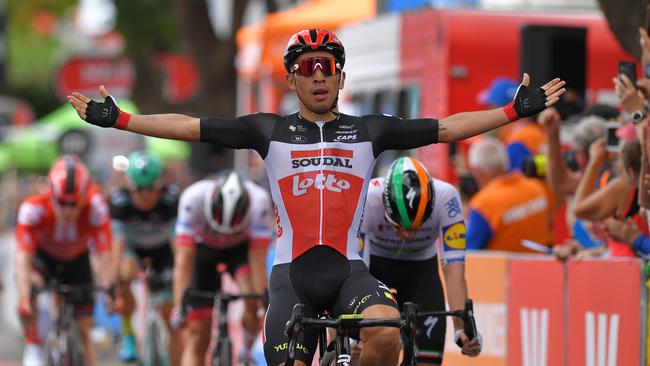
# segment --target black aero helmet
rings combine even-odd
[[[300,55],[307,52],[320,51],[330,52],[334,57],[336,62],[340,64],[340,69],[342,69],[345,63],[345,50],[342,43],[333,32],[323,29],[311,28],[313,29],[302,30],[294,34],[290,39],[287,45],[284,55],[284,65],[287,73],[291,73],[292,62]]]
[[[212,229],[223,234],[231,234],[239,232],[245,229],[248,222],[250,202],[250,198],[242,177],[236,171],[225,171],[216,178],[214,186],[207,192],[204,201],[204,211],[207,222]]]
[[[383,194],[383,203],[385,210],[385,217],[393,226],[407,230],[417,230],[431,215],[433,205],[435,201],[435,194],[432,179],[423,164],[413,157],[401,157],[394,161],[391,165],[386,176]]]

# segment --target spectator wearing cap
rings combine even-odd
[[[530,119],[520,121],[517,125],[511,126],[508,131],[504,131],[500,138],[506,146],[507,153],[510,161],[510,165],[509,169],[514,169],[521,170],[524,162],[527,158],[542,153],[545,149],[546,141],[546,137],[542,128],[534,121]],[[491,83],[488,89],[481,92],[478,97],[480,102],[493,108],[501,107],[507,104],[513,99],[519,85],[516,81],[507,77],[501,76],[494,79]]]
[[[543,184],[539,180],[525,177],[518,170],[508,172],[509,159],[503,144],[495,138],[484,137],[469,148],[469,163],[471,171],[481,189],[469,202],[467,245],[468,249],[484,249],[520,252],[531,252],[521,244],[524,239],[547,245],[551,241],[548,226],[539,223],[546,223],[549,204]]]

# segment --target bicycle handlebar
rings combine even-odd
[[[476,336],[477,332],[474,316],[473,305],[473,301],[470,299],[466,299],[464,310],[448,311],[430,311],[418,312],[417,316],[454,316],[458,317],[462,319],[464,323],[464,332],[470,340],[474,340]],[[457,345],[462,348],[462,343],[458,339]]]
[[[400,328],[402,336],[406,341],[404,360],[415,360],[415,341],[417,333],[417,326],[416,319],[420,316],[456,316],[462,319],[464,323],[464,331],[470,340],[475,339],[477,332],[474,318],[473,303],[472,299],[466,299],[464,310],[448,311],[427,311],[419,312],[417,303],[405,302],[403,306],[402,318],[389,318],[365,319],[360,315],[341,315],[336,319],[304,318],[304,304],[295,304],[290,318],[285,327],[285,334],[288,338],[287,358],[284,366],[293,366],[295,361],[295,351],[296,341],[301,331],[306,327],[320,327],[335,328],[339,330],[349,330],[363,328],[384,326]],[[461,349],[463,344],[458,344]]]

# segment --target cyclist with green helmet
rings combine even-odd
[[[173,255],[171,240],[176,219],[180,189],[173,185],[166,185],[163,179],[164,167],[159,158],[152,154],[142,151],[135,151],[129,157],[125,174],[126,186],[116,188],[110,193],[109,201],[113,227],[114,240],[121,250],[119,269],[120,284],[118,294],[118,303],[121,309],[123,327],[119,355],[123,361],[135,361],[137,357],[137,348],[131,321],[131,317],[135,308],[135,302],[130,285],[146,259],[150,267],[161,279],[168,279],[170,283],[173,275]],[[169,344],[169,355],[172,365],[179,365],[182,345],[177,333],[166,324],[170,335]],[[171,286],[160,296],[167,296],[169,301],[161,307],[164,314],[163,319],[169,319],[166,315],[172,308]]]
[[[445,311],[445,298],[438,270],[436,241],[439,237],[439,256],[446,282],[449,307],[454,310],[462,310],[467,296],[467,289],[464,274],[465,248],[465,226],[459,193],[451,184],[431,177],[422,163],[413,157],[400,157],[392,163],[385,178],[371,179],[366,198],[364,217],[361,228],[363,258],[369,265],[370,273],[394,291],[399,306],[408,301],[418,303],[421,310]],[[417,360],[419,365],[442,365],[446,326],[446,318],[430,316],[419,318],[418,349]],[[477,356],[481,349],[481,335],[471,342],[464,333],[462,320],[454,317],[455,341],[462,345],[462,353],[469,356]]]

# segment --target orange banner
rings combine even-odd
[[[468,285],[469,296],[474,300],[474,308],[477,327],[484,340],[483,351],[479,357],[471,358],[461,355],[460,350],[453,342],[453,325],[449,318],[447,325],[446,344],[443,365],[448,366],[507,366],[507,289],[506,285],[507,267],[507,258],[505,254],[482,253],[469,255],[466,259],[466,277]]]
[[[563,263],[555,259],[544,256],[533,256],[521,257],[517,256],[510,259],[509,264],[508,338],[509,360],[508,364],[514,366],[563,365],[565,353],[564,346],[564,324],[566,320],[564,312],[565,296],[565,268]]]

